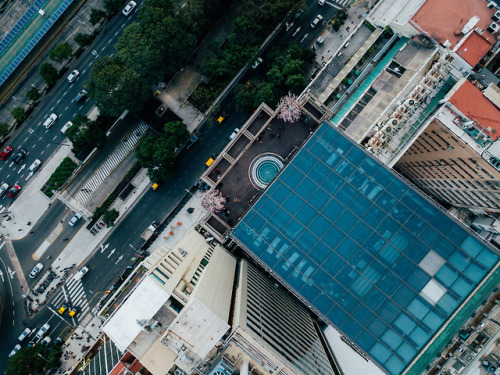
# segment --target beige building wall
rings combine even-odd
[[[438,120],[434,119],[420,136],[416,140],[394,167],[397,171],[410,180],[424,191],[444,203],[453,206],[484,210],[488,212],[500,212],[500,172],[492,166],[475,151]]]

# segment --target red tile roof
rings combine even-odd
[[[484,55],[488,52],[492,45],[489,41],[482,37],[481,35],[474,31],[467,38],[460,46],[456,51],[459,55],[473,67],[477,65]]]
[[[484,96],[482,92],[469,81],[465,80],[464,82],[451,97],[449,101],[451,103],[461,112],[479,125],[493,140],[497,140],[500,136],[500,109]]]
[[[475,27],[485,30],[492,21],[491,16],[496,9],[487,9],[487,1],[483,0],[427,0],[412,18],[411,24],[423,30],[437,41],[442,44],[447,40],[451,43],[453,49],[462,38],[461,30],[472,17],[477,16],[480,18]],[[490,33],[485,31],[484,35],[494,44],[494,38]]]

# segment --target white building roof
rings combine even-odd
[[[109,336],[121,351],[125,351],[138,335],[141,332],[142,328],[138,321],[151,319],[165,303],[170,296],[149,277],[144,277],[136,288],[116,311],[103,327],[103,331]]]

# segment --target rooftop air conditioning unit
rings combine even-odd
[[[496,22],[500,21],[500,11],[497,11],[490,17]]]
[[[497,6],[496,2],[492,1],[490,1],[487,6],[487,8],[492,9],[497,7]]]
[[[487,30],[491,32],[491,33],[495,33],[499,31],[500,30],[500,26],[497,23],[493,22],[487,27]]]
[[[389,122],[388,120],[386,124],[388,126],[394,127],[398,125],[399,124],[399,120],[395,118],[391,118],[390,120],[389,118]]]
[[[386,125],[382,130],[383,132],[387,134],[391,134],[393,131],[393,127],[389,125]]]

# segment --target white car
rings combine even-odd
[[[61,133],[65,134],[67,130],[73,126],[73,123],[70,121],[69,121],[65,124],[64,125],[61,130]]]
[[[39,330],[36,335],[36,338],[41,339],[44,337],[49,330],[50,329],[50,325],[47,323],[45,323]]]
[[[67,78],[70,83],[72,83],[78,78],[80,74],[78,70],[76,70],[76,69],[72,71],[68,77],[69,78]]]
[[[135,1],[130,1],[123,10],[122,13],[126,16],[130,15],[137,5]]]
[[[30,166],[28,169],[29,172],[33,172],[33,173],[37,171],[42,163],[40,159],[36,159]]]
[[[69,223],[68,221],[69,226],[74,226],[79,222],[82,217],[83,216],[79,213],[77,213],[70,219]]]
[[[310,27],[311,29],[315,29],[322,21],[323,20],[323,16],[318,14],[311,24]]]
[[[0,187],[0,198],[4,196],[7,192],[10,186],[8,183],[3,183]]]
[[[241,130],[239,128],[235,128],[234,130],[229,137],[230,140],[232,140],[236,137],[237,133]]]
[[[318,0],[318,4],[319,6],[323,6],[326,2],[326,0]]]
[[[48,129],[54,124],[58,117],[55,113],[52,113],[45,121],[43,124],[43,126],[47,129]]]
[[[30,333],[31,335],[32,330],[30,328],[26,328],[20,335],[18,338],[18,341],[22,342]]]
[[[29,275],[30,278],[34,279],[40,272],[44,267],[42,263],[38,263],[32,270]]]
[[[46,336],[42,341],[41,339],[41,344],[46,345],[50,344],[51,343],[51,339],[50,336]]]
[[[252,66],[252,70],[253,69],[255,70],[263,61],[263,59],[259,57],[259,59],[258,57]]]
[[[77,280],[81,280],[86,274],[89,270],[90,269],[86,266],[82,268],[75,274],[74,279]]]
[[[21,348],[21,345],[19,344],[17,344],[11,352],[10,351],[9,358],[16,354]]]

